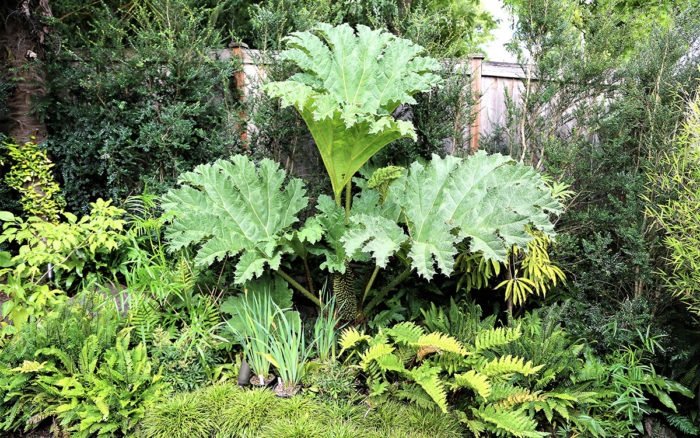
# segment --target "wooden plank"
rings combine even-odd
[[[482,76],[487,77],[509,78],[520,79],[526,79],[526,72],[520,64],[515,63],[487,61],[483,63],[482,72]]]

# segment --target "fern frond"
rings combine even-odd
[[[541,402],[546,400],[547,396],[542,394],[538,391],[532,392],[523,388],[514,388],[514,390],[506,397],[498,401],[495,406],[506,410],[510,410],[515,406],[531,402]]]
[[[478,333],[475,340],[474,344],[476,352],[480,352],[492,349],[499,346],[507,344],[521,337],[522,333],[520,326],[513,328],[504,328],[502,327]]]
[[[387,354],[380,356],[373,360],[378,364],[382,371],[390,371],[397,372],[401,373],[406,372],[406,368],[404,367],[403,363],[400,358],[393,354]]]
[[[428,394],[442,411],[446,413],[447,411],[447,395],[443,383],[439,377],[439,369],[435,367],[431,367],[425,364],[424,364],[419,367],[411,370],[411,376],[416,383]]]
[[[435,401],[422,387],[413,383],[411,383],[402,385],[402,388],[395,394],[398,398],[407,400],[412,402],[423,409],[432,409],[435,405]]]
[[[13,371],[23,373],[30,373],[37,372],[43,370],[47,363],[48,362],[44,362],[40,363],[36,361],[32,361],[24,360],[22,366],[14,368],[10,371]]]
[[[491,394],[492,390],[492,386],[488,379],[488,377],[474,370],[471,370],[466,373],[455,375],[455,387],[467,387],[472,389],[479,394],[482,398],[487,399]]]
[[[462,356],[466,356],[467,352],[460,342],[448,335],[438,332],[434,332],[429,334],[420,336],[418,340],[410,345],[419,349],[417,354],[418,360],[422,360],[427,355],[433,353],[441,354],[444,352],[454,353]]]
[[[494,376],[505,375],[515,373],[519,373],[526,376],[533,374],[540,370],[544,366],[540,365],[534,367],[531,361],[525,362],[523,358],[519,358],[508,355],[506,356],[502,356],[486,363],[481,371],[489,377]]]
[[[394,325],[393,327],[384,329],[387,334],[394,338],[395,342],[402,344],[415,344],[425,333],[424,329],[411,322],[406,321]]]
[[[664,414],[669,424],[684,434],[692,436],[700,435],[700,429],[693,423],[691,419],[685,416],[677,414]]]
[[[364,341],[367,342],[372,338],[363,332],[358,332],[358,330],[354,328],[347,328],[343,332],[339,341],[339,345],[341,346],[341,350],[339,354],[340,356],[345,351],[356,346],[358,344]]]
[[[482,421],[471,419],[467,419],[462,421],[464,422],[469,430],[473,433],[476,438],[479,438],[486,429],[486,425]]]
[[[521,409],[514,411],[507,411],[497,408],[492,405],[486,405],[478,409],[473,409],[474,414],[489,425],[491,430],[498,436],[502,436],[513,435],[517,437],[538,438],[547,436],[548,434],[544,432],[539,432],[536,430],[537,422],[526,414],[525,410]]]
[[[360,365],[364,368],[366,368],[368,364],[382,357],[390,354],[394,351],[394,347],[384,343],[378,343],[369,347],[364,353],[360,354],[361,361]]]

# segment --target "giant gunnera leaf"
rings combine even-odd
[[[372,219],[370,215],[351,215],[350,222],[355,226],[341,238],[347,249],[363,248],[366,252],[372,249],[372,254],[381,266],[400,247],[406,245],[412,266],[421,276],[430,279],[436,272],[436,267],[445,275],[451,274],[457,252],[456,244],[467,239],[472,252],[482,252],[485,259],[503,262],[513,244],[524,249],[533,237],[526,227],[540,230],[549,237],[554,237],[554,229],[548,214],[561,214],[561,206],[544,183],[541,175],[531,167],[517,163],[510,158],[499,154],[489,155],[480,151],[465,159],[449,156],[442,159],[435,155],[428,164],[413,163],[408,174],[391,185],[384,203],[376,208],[387,210],[392,203],[400,208],[400,218],[407,229],[408,237],[392,231],[385,231],[381,224],[386,221],[381,217]],[[384,251],[376,251],[376,245],[385,245]]]
[[[197,166],[192,172],[183,173],[179,180],[181,187],[168,192],[161,202],[166,214],[172,215],[172,222],[166,229],[166,236],[170,242],[171,248],[175,250],[191,245],[198,246],[195,262],[199,265],[208,265],[227,256],[240,256],[236,264],[235,282],[242,283],[260,276],[266,264],[273,270],[278,269],[283,254],[291,251],[285,236],[297,220],[296,214],[308,204],[302,180],[294,178],[287,179],[284,171],[280,170],[278,164],[268,159],[263,159],[258,167],[244,155],[236,155],[230,161],[220,160],[214,163]]]
[[[294,33],[285,39],[289,48],[281,53],[280,57],[297,65],[302,71],[285,81],[268,83],[264,88],[270,95],[281,98],[284,106],[293,105],[305,121],[315,141],[331,180],[336,202],[340,205],[340,193],[366,161],[389,143],[400,138],[416,136],[413,125],[407,121],[396,121],[391,114],[399,105],[415,103],[414,94],[428,91],[442,80],[435,72],[440,68],[438,62],[431,58],[419,56],[424,49],[408,40],[397,38],[391,34],[359,25],[356,32],[348,25],[334,26],[321,23],[311,31]]]

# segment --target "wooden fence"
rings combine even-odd
[[[492,133],[496,127],[505,123],[506,117],[506,92],[511,99],[518,100],[524,87],[523,82],[525,77],[525,73],[521,65],[514,63],[484,61],[484,56],[476,55],[466,60],[473,93],[481,97],[473,110],[477,116],[469,132],[470,149],[477,149],[480,137]],[[216,55],[218,59],[225,60],[236,56],[242,60],[242,71],[236,78],[238,86],[247,94],[259,85],[264,76],[264,66],[261,61],[262,57],[259,51],[238,47],[217,51]]]

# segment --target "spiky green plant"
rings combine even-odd
[[[245,294],[244,299],[240,301],[239,316],[240,326],[232,324],[227,320],[227,325],[243,348],[247,360],[255,374],[261,383],[269,376],[270,362],[267,355],[273,340],[273,329],[275,322],[276,310],[275,305],[267,291],[254,294]]]
[[[337,332],[343,327],[339,327],[340,321],[339,310],[336,305],[336,296],[330,296],[320,311],[314,324],[314,333],[316,352],[319,359],[323,362],[329,362],[336,360]]]
[[[273,303],[275,310],[275,324],[272,329],[260,326],[260,330],[265,332],[268,341],[267,352],[263,355],[270,364],[274,365],[284,386],[289,389],[293,389],[300,383],[305,371],[305,365],[312,350],[314,341],[307,345],[303,329],[295,314],[287,313]]]

